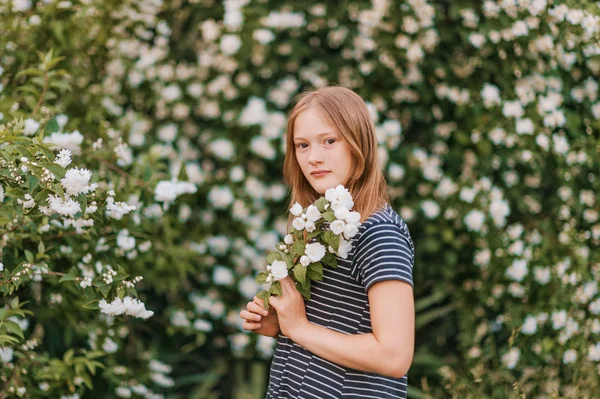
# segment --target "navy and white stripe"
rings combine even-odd
[[[374,283],[387,280],[399,280],[413,286],[412,271],[414,260],[414,248],[406,223],[387,205],[364,221],[353,241],[353,248],[347,259],[337,258],[338,266],[335,270],[325,266],[323,280],[312,282],[311,299],[305,302],[308,321],[345,334],[363,334],[372,332],[367,291]],[[266,398],[316,398],[320,399],[331,398],[361,398],[394,399],[407,397],[407,376],[393,378],[343,367],[316,356],[281,333],[277,339],[277,345],[271,367],[268,389]]]

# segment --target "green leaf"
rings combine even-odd
[[[292,247],[292,251],[293,255],[297,256],[301,256],[304,255],[305,251],[305,243],[301,240],[296,240],[293,245]]]
[[[187,175],[185,162],[183,162],[180,169],[178,176],[178,180],[183,181],[188,181],[188,175]]]
[[[279,281],[275,281],[271,286],[270,288],[270,292],[273,294],[280,296],[282,295],[282,291],[281,284]]]
[[[10,320],[6,320],[5,322],[4,320],[2,327],[3,327],[9,332],[20,337],[22,339],[24,339],[23,331],[22,330],[18,323],[15,322]]]
[[[311,298],[310,289],[310,280],[306,280],[306,285],[298,284],[296,286],[297,289],[305,299],[309,300]]]
[[[111,290],[112,286],[110,285],[107,285],[99,287],[99,290],[103,297],[106,298]]]
[[[27,250],[25,250],[25,255],[29,263],[34,263],[35,259],[33,253],[31,251]]]
[[[322,257],[321,262],[330,267],[334,269],[337,268],[337,260],[334,254],[327,252],[323,258]]]
[[[27,75],[28,76],[42,76],[44,75],[43,71],[40,70],[36,68],[28,68],[17,73],[16,78]]]
[[[78,272],[79,273],[77,268],[73,266],[66,275],[63,276],[59,281],[59,283],[75,280],[78,276]]]
[[[256,282],[260,284],[264,284],[267,282],[266,280],[269,274],[268,272],[260,272],[256,277]]]
[[[26,148],[25,147],[16,145],[14,148],[23,156],[27,158],[31,161],[34,161],[35,163],[36,159],[35,156]]]
[[[296,265],[293,270],[294,270],[294,276],[296,280],[302,283],[304,283],[306,279],[307,269],[307,268],[301,265]]]
[[[325,205],[327,205],[329,203],[325,197],[320,197],[314,204],[322,214],[325,210]]]
[[[333,211],[328,211],[324,213],[322,215],[325,221],[326,220],[328,222],[332,222],[336,219]]]
[[[316,262],[308,265],[307,276],[312,280],[321,281],[323,277],[323,266],[320,262]]]
[[[34,191],[39,185],[40,179],[35,176],[31,175],[28,175],[28,190],[31,195]]]
[[[40,162],[38,165],[47,169],[54,174],[57,179],[61,179],[65,176],[66,172],[64,168],[61,166],[55,163],[51,162]]]
[[[49,149],[42,145],[36,145],[37,148],[44,153],[44,154],[48,160],[48,161],[52,162],[55,160],[55,156],[53,152]]]
[[[274,261],[277,260],[281,261],[282,259],[282,254],[276,251],[273,251],[268,253],[266,258],[268,263],[270,264]]]
[[[51,133],[58,132],[59,130],[59,125],[55,118],[52,118],[46,125],[44,131],[47,133]]]

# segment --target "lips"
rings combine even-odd
[[[311,175],[314,177],[321,177],[331,172],[329,171],[322,170],[320,171],[315,171],[311,172]]]

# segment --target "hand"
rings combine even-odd
[[[283,334],[293,340],[294,333],[300,330],[302,326],[309,323],[306,314],[304,299],[297,289],[292,278],[288,276],[280,281],[282,289],[282,296],[272,296],[269,301],[270,304],[277,312],[280,327]]]
[[[252,331],[259,334],[271,337],[275,337],[279,334],[280,330],[277,313],[270,305],[268,310],[265,309],[263,300],[255,296],[253,301],[248,302],[246,310],[242,310],[240,313],[240,317],[245,320],[245,321],[242,327],[246,330]]]

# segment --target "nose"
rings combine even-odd
[[[317,148],[313,147],[310,151],[309,157],[308,160],[310,164],[314,166],[314,165],[321,164],[325,161],[322,154],[319,148]]]

